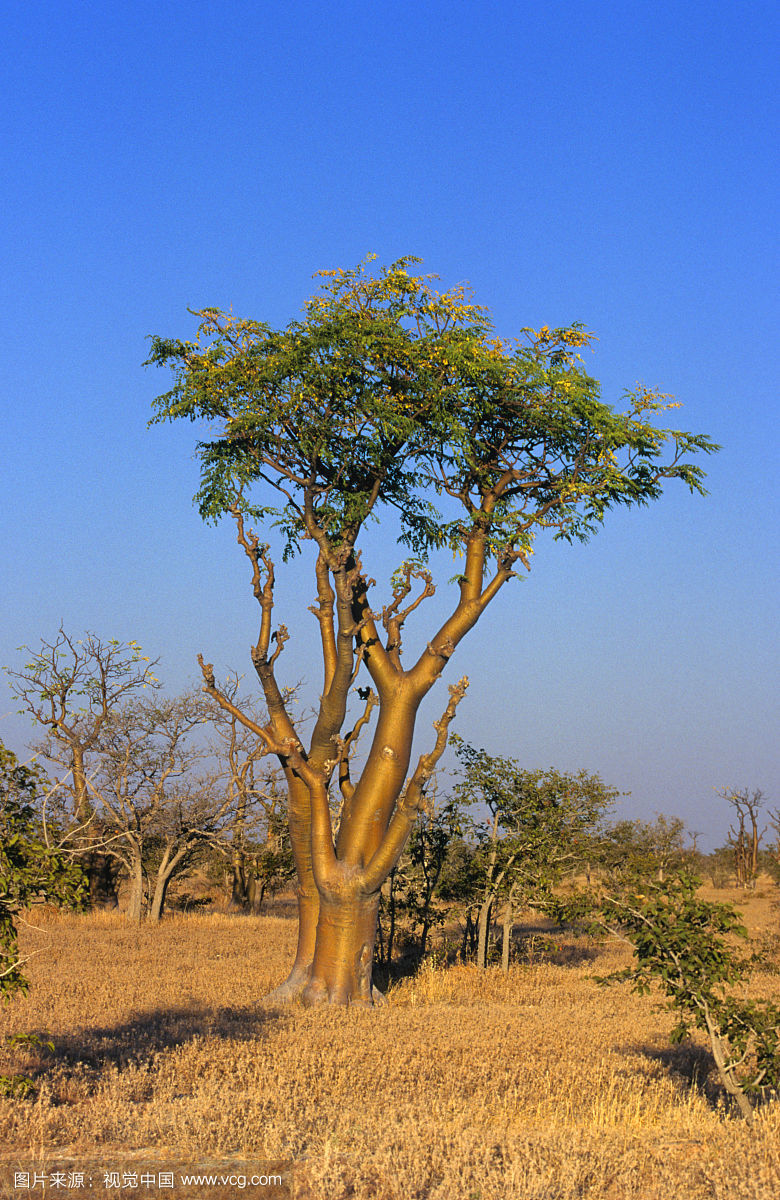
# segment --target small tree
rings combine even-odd
[[[759,831],[759,821],[758,814],[763,805],[763,793],[758,789],[751,794],[747,789],[740,791],[725,788],[720,794],[731,805],[735,812],[735,824],[730,827],[728,842],[732,849],[734,858],[734,867],[738,886],[744,889],[754,888],[758,872],[759,850],[764,831]]]
[[[489,923],[499,899],[503,898],[503,967],[508,970],[510,935],[517,906],[544,908],[564,874],[582,863],[588,855],[595,830],[620,793],[604,784],[598,775],[561,773],[553,769],[532,771],[522,768],[516,760],[491,756],[456,739],[464,771],[455,793],[462,802],[486,807],[490,815],[481,833],[482,893],[478,929],[477,965],[487,966]]]
[[[86,882],[81,867],[46,816],[46,803],[50,790],[42,770],[36,765],[21,764],[13,753],[0,742],[0,997],[7,1001],[14,995],[27,990],[28,982],[23,971],[24,961],[19,952],[17,928],[22,912],[38,902],[77,907],[82,903]],[[0,1075],[0,1094],[23,1095],[30,1089],[29,1081],[21,1075]],[[36,1034],[8,1039],[11,1043],[22,1041],[38,1043]]]
[[[45,732],[45,739],[39,748],[42,754],[64,770],[60,786],[71,794],[75,825],[82,827],[82,859],[89,882],[89,901],[94,904],[116,905],[116,875],[111,858],[101,848],[102,832],[96,823],[88,783],[90,757],[98,748],[104,728],[119,707],[145,689],[160,686],[154,674],[156,663],[143,656],[138,643],[104,639],[88,631],[80,641],[70,637],[61,626],[53,642],[42,641],[39,651],[21,647],[30,657],[21,670],[6,669],[12,691],[21,703],[23,709]]]
[[[425,956],[432,928],[443,921],[446,909],[440,902],[440,880],[454,841],[462,835],[464,823],[463,807],[453,798],[437,806],[433,803],[422,813],[412,831],[404,853],[382,888],[378,928],[377,961],[384,967],[391,966],[399,922],[403,923],[407,951],[418,962]]]
[[[656,879],[662,881],[671,872],[677,872],[687,865],[693,853],[693,848],[687,844],[685,824],[681,818],[659,814],[653,822],[646,822],[639,819],[618,821],[603,828],[594,857],[610,879],[624,882]]]
[[[602,911],[607,924],[634,944],[636,964],[601,981],[630,980],[638,992],[649,992],[651,983],[658,983],[666,997],[668,1006],[679,1018],[671,1036],[673,1042],[680,1042],[694,1027],[707,1033],[720,1080],[744,1118],[752,1125],[753,1114],[748,1095],[765,1093],[780,1087],[780,1009],[771,1003],[740,1000],[731,995],[728,988],[747,977],[748,960],[738,955],[731,939],[748,937],[733,906],[702,901],[696,894],[701,881],[695,875],[683,874],[649,885],[647,890],[605,899]]]
[[[467,681],[451,686],[449,703],[436,725],[436,742],[409,773],[417,712],[461,642],[520,567],[528,567],[534,538],[545,530],[564,540],[588,539],[613,507],[645,504],[661,495],[664,480],[677,479],[701,493],[703,473],[689,456],[716,448],[706,437],[653,425],[669,398],[640,387],[628,397],[628,412],[618,414],[602,401],[578,354],[592,338],[581,326],[526,331],[517,342],[495,337],[485,309],[471,303],[462,286],[443,293],[408,269],[417,260],[406,257],[372,275],[366,268],[325,272],[322,291],[306,303],[304,315],[281,330],[204,308],[195,341],[153,338],[149,363],[173,369],[174,387],[156,400],[157,420],[204,420],[209,431],[199,448],[203,472],[198,501],[204,519],[233,515],[261,612],[259,637],[251,653],[269,714],[267,723],[247,723],[281,762],[288,786],[290,831],[298,876],[299,944],[292,972],[273,998],[372,1003],[371,972],[379,895],[409,836]],[[247,517],[280,531],[284,559],[311,543],[324,676],[314,728],[305,742],[277,681],[277,664],[288,634],[285,624],[272,628],[276,568],[268,545],[244,526]],[[435,589],[425,558],[438,548],[463,556],[449,613],[416,656],[403,660],[405,623]],[[358,546],[361,535],[381,515],[390,516],[409,555],[393,576],[389,602],[377,609]],[[347,711],[357,673],[367,672],[379,706],[373,741],[359,778],[354,785],[343,768],[354,746]],[[205,688],[227,712],[235,707],[209,664],[201,660]],[[335,839],[328,788],[338,778],[344,803]]]

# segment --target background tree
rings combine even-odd
[[[726,788],[721,794],[734,809],[735,823],[729,830],[728,844],[732,847],[737,885],[745,889],[754,887],[758,872],[760,845],[764,831],[759,831],[759,813],[763,804],[763,795],[759,789],[751,794],[746,788],[741,791]]]
[[[734,855],[732,846],[724,845],[715,849],[708,854],[701,857],[701,868],[709,877],[714,888],[727,888],[734,877]]]
[[[591,854],[591,844],[600,823],[620,793],[604,784],[598,775],[523,769],[516,760],[487,754],[457,739],[459,757],[464,769],[455,793],[461,801],[488,809],[489,820],[482,826],[478,859],[481,869],[481,901],[478,926],[477,966],[487,966],[489,926],[499,900],[503,900],[502,922],[503,932],[502,966],[508,970],[511,932],[517,907],[531,907],[543,910],[565,874],[581,866]]]
[[[436,805],[433,800],[419,816],[403,854],[382,888],[378,921],[377,962],[387,969],[391,965],[399,928],[403,931],[403,953],[417,964],[425,957],[432,928],[443,921],[447,911],[441,892],[442,875],[456,839],[461,840],[469,822],[461,804],[453,797]]]
[[[240,677],[236,675],[228,680],[223,690],[232,707],[232,712],[212,703],[209,708],[209,718],[215,735],[213,745],[219,773],[226,785],[231,815],[230,834],[229,901],[232,907],[247,911],[259,912],[266,892],[276,890],[294,874],[283,806],[283,795],[277,778],[278,766],[269,765],[267,744],[237,718],[239,709],[255,726],[268,719],[250,698],[239,696]]]
[[[774,878],[780,880],[780,809],[769,810],[769,827],[772,831],[772,842],[767,848],[766,855],[767,867]]]
[[[42,640],[40,650],[21,647],[31,656],[21,670],[5,668],[13,693],[22,704],[22,708],[45,732],[45,740],[37,749],[64,769],[60,786],[72,795],[74,823],[82,827],[83,864],[89,881],[89,901],[93,904],[117,905],[116,874],[111,856],[100,850],[101,830],[95,820],[88,784],[90,754],[96,749],[107,721],[121,704],[145,689],[160,686],[154,674],[156,663],[143,656],[137,643],[102,639],[90,631],[77,641],[61,628],[53,642]]]
[[[706,437],[654,426],[669,399],[641,387],[629,395],[625,414],[601,402],[598,385],[584,370],[577,354],[591,339],[581,326],[526,331],[520,341],[503,341],[494,335],[485,309],[470,303],[462,286],[441,294],[427,278],[409,274],[409,257],[371,274],[367,266],[325,273],[321,292],[307,302],[303,316],[282,330],[213,309],[203,309],[195,342],[153,338],[149,363],[173,369],[174,387],[156,401],[157,420],[204,420],[210,432],[199,448],[203,471],[198,506],[207,520],[232,513],[262,612],[259,636],[252,653],[268,712],[267,724],[247,723],[279,758],[287,779],[291,838],[298,877],[299,945],[292,971],[274,998],[372,1002],[371,972],[379,892],[403,850],[466,683],[453,685],[432,752],[422,755],[408,779],[417,711],[457,647],[520,566],[527,566],[535,536],[545,530],[567,540],[588,538],[615,506],[644,504],[660,496],[665,479],[679,479],[701,493],[703,472],[689,457],[715,448]],[[270,549],[245,527],[245,516],[280,529],[285,559],[311,542],[324,678],[314,729],[304,744],[275,675],[287,634],[285,624],[272,629],[275,575]],[[403,664],[405,622],[435,590],[424,558],[437,548],[463,555],[452,608],[421,651]],[[375,612],[358,542],[368,521],[391,514],[411,555],[393,577],[390,601]],[[353,734],[344,735],[351,688],[358,672],[367,674],[379,705],[370,751],[355,783],[343,769],[353,749]],[[201,662],[206,690],[229,712],[233,706],[209,663]],[[336,840],[330,816],[329,787],[338,778],[344,803]]]
[[[67,837],[47,817],[45,804],[52,791],[40,766],[20,763],[15,755],[0,741],[0,996],[6,998],[28,988],[18,951],[17,924],[20,913],[37,902],[78,906],[82,901],[85,883],[84,875],[67,843]]]
[[[153,866],[149,920],[156,921],[161,916],[170,880],[187,866],[197,848],[216,842],[228,823],[233,796],[217,786],[215,775],[202,769],[210,754],[206,744],[194,736],[207,723],[206,705],[198,695],[186,694],[174,698],[154,697],[135,700],[114,711],[105,724],[89,781],[90,794],[106,831],[110,831],[107,848],[123,866],[129,879],[130,891],[126,914],[129,921],[140,921],[144,911],[144,871]]]
[[[594,861],[610,880],[617,880],[624,884],[655,879],[662,882],[669,873],[678,873],[686,866],[691,866],[696,854],[689,843],[684,821],[677,817],[658,814],[653,823],[638,819],[617,821],[601,829],[594,851]]]
[[[83,900],[87,881],[67,842],[67,837],[47,815],[47,803],[52,791],[38,764],[21,764],[13,753],[0,742],[0,997],[7,1002],[13,995],[27,990],[28,982],[23,972],[24,960],[20,955],[17,928],[23,912],[38,902],[79,908]],[[25,1075],[0,1073],[0,1095],[18,1096],[27,1094],[33,1085]],[[16,1034],[2,1039],[9,1045],[42,1045],[38,1034]]]

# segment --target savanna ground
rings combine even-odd
[[[628,948],[571,934],[537,935],[526,946],[526,961],[502,971],[431,965],[389,989],[387,1004],[374,1010],[264,1009],[257,1001],[284,976],[293,951],[295,922],[282,916],[173,915],[156,928],[129,927],[119,915],[70,915],[36,912],[21,933],[31,991],[0,1011],[0,1032],[50,1033],[56,1052],[18,1049],[0,1065],[33,1075],[36,1090],[32,1100],[0,1100],[0,1142],[4,1166],[36,1164],[43,1171],[62,1160],[90,1156],[108,1167],[134,1152],[154,1161],[292,1163],[293,1194],[300,1200],[532,1200],[660,1198],[734,1200],[775,1200],[780,1194],[780,1101],[763,1106],[753,1130],[727,1113],[704,1042],[669,1045],[673,1016],[622,984],[602,990],[592,978],[628,963]],[[755,896],[708,891],[709,898],[738,900],[754,939],[772,937],[780,922],[777,888],[763,880]],[[755,974],[750,991],[780,999],[780,975],[768,970]]]

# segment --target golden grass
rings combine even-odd
[[[590,977],[626,962],[626,950],[567,937],[561,964],[549,963],[480,972],[470,967],[423,970],[390,991],[387,1004],[374,1010],[263,1009],[256,1002],[284,975],[293,951],[295,923],[278,917],[172,916],[157,929],[128,927],[118,915],[69,916],[49,913],[21,932],[25,953],[40,951],[28,963],[31,993],[0,1012],[0,1032],[50,1031],[58,1047],[54,1058],[36,1050],[18,1051],[14,1069],[34,1072],[38,1091],[34,1101],[0,1101],[0,1141],[8,1155],[46,1163],[57,1154],[110,1156],[133,1150],[192,1161],[232,1156],[269,1162],[294,1161],[295,1195],[303,1200],[446,1200],[622,1200],[673,1196],[684,1200],[775,1200],[780,1194],[780,1104],[765,1106],[752,1132],[722,1108],[703,1044],[669,1047],[671,1016],[624,986],[600,990]],[[751,899],[745,912],[752,931],[767,930],[778,915],[768,894]],[[765,973],[758,990],[780,998],[779,977]]]

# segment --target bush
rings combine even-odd
[[[733,906],[703,901],[696,896],[701,879],[686,873],[648,886],[643,892],[631,892],[602,901],[604,923],[633,942],[636,958],[635,964],[600,981],[605,983],[627,978],[638,992],[648,992],[653,982],[659,984],[678,1020],[671,1041],[679,1042],[695,1027],[707,1033],[720,1080],[746,1120],[753,1124],[753,1111],[748,1096],[773,1094],[780,1084],[780,1008],[769,1002],[739,1000],[729,993],[730,986],[747,978],[752,959],[740,955],[732,939],[748,937]]]

